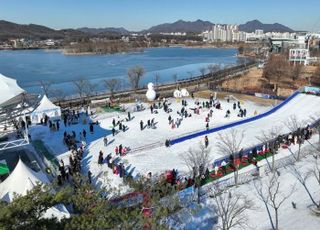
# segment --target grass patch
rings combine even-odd
[[[120,112],[121,110],[122,109],[118,106],[116,106],[110,107],[106,106],[101,108],[104,110],[102,111],[107,112]]]

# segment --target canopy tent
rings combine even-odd
[[[22,195],[22,196],[27,194],[27,191],[32,190],[34,186],[38,183],[45,184],[50,182],[43,172],[36,172],[31,169],[25,165],[20,158],[15,168],[12,172],[0,185],[0,199],[1,199],[7,202],[11,202],[14,198],[14,194]],[[59,219],[64,217],[69,218],[70,216],[69,212],[66,209],[64,205],[57,205],[51,208],[50,208],[43,214],[43,218],[50,218],[55,217]]]
[[[20,96],[25,92],[22,88],[19,87],[16,80],[11,78],[9,78],[1,74],[0,75],[0,87],[1,91],[0,98],[0,107],[5,106],[11,103],[13,103],[17,100],[20,100]]]
[[[59,106],[57,106],[50,101],[47,97],[48,96],[44,95],[40,102],[38,107],[31,113],[31,119],[32,123],[40,123],[42,118],[46,117],[44,116],[46,115],[51,119],[59,119],[61,115],[61,110]]]
[[[15,168],[7,178],[1,183],[0,184],[0,199],[10,202],[12,201],[14,197],[14,193],[16,193],[22,195],[26,195],[28,190],[31,190],[37,183],[48,183],[49,181],[45,174],[41,172],[36,172],[31,169],[24,164],[20,158]]]

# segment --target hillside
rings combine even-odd
[[[295,31],[290,28],[278,23],[270,24],[266,24],[262,23],[258,20],[251,20],[253,21],[249,21],[244,24],[239,25],[239,29],[240,31],[249,32],[247,33],[253,32],[258,29],[262,29],[265,32],[293,32]]]
[[[126,35],[130,33],[131,32],[122,27],[118,28],[113,27],[99,28],[93,28],[83,27],[76,30],[86,33],[94,35],[103,34],[115,34]]]
[[[68,29],[56,30],[44,26],[33,24],[24,25],[1,20],[0,21],[0,40],[4,40],[12,38],[49,39],[80,38],[94,36],[106,37],[112,35],[127,35],[132,33],[123,27],[117,28],[113,27],[99,28],[92,28],[84,27],[76,29]],[[137,33],[150,33],[154,34],[175,32],[198,33],[211,29],[214,24],[212,22],[199,20],[192,21],[179,20],[173,23],[166,23],[154,26],[146,30],[143,30]],[[278,32],[293,32],[293,30],[285,26],[278,23],[270,24],[264,24],[257,20],[253,20],[239,26],[239,30],[247,32],[253,32],[257,29],[261,29],[265,32],[269,32],[273,31]]]
[[[32,24],[27,25],[19,24],[14,23],[2,20],[0,20],[0,40],[3,40],[13,38],[19,38],[42,39],[61,39],[71,37],[83,37],[87,36],[87,34],[83,32],[72,29],[55,30],[44,26]]]
[[[152,27],[147,30],[142,31],[142,32],[149,33],[160,33],[183,32],[189,32],[200,33],[211,28],[214,24],[208,21],[206,21],[198,20],[193,22],[180,20],[173,23],[168,23],[162,24],[155,26]]]

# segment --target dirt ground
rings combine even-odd
[[[254,102],[258,104],[265,105],[272,105],[280,103],[280,101],[279,100],[275,100],[259,98],[254,96],[247,95],[234,93],[218,92],[217,91],[217,96],[219,99],[223,99],[230,95],[232,95],[238,99],[242,101],[250,101]],[[210,98],[210,94],[213,94],[214,96],[215,91],[207,90],[203,91],[202,91],[194,93],[194,96],[197,97],[209,99]]]
[[[220,87],[229,89],[246,91],[257,92],[265,92],[265,89],[263,87],[264,83],[268,83],[268,80],[262,77],[263,69],[253,68],[250,71],[244,75],[234,79],[223,81]],[[316,68],[315,66],[305,66],[302,70],[298,79],[294,80],[287,78],[281,80],[278,84],[277,95],[286,97],[291,95],[294,92],[301,87],[309,84],[308,80],[313,74]],[[274,81],[269,83],[274,84]]]
[[[262,78],[262,73],[263,73],[262,69],[254,68],[252,68],[248,73],[243,76],[239,77],[235,79],[228,80],[222,83],[222,87],[225,88],[229,88],[237,90],[243,90],[260,89],[262,86],[263,81]]]

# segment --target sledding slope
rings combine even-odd
[[[302,108],[311,104],[314,104],[314,100],[315,96],[303,94],[297,91],[284,101],[280,104],[266,112],[253,117],[234,122],[224,125],[212,128],[208,130],[203,131],[191,134],[171,140],[172,145],[186,141],[195,138],[213,133],[227,129],[236,127],[237,126],[249,123],[257,127],[255,123],[257,121],[262,121],[262,126],[264,122],[272,122],[272,118],[276,118],[278,116],[282,115],[286,115],[287,112],[292,111],[304,109]],[[313,114],[309,114],[310,117]],[[317,106],[317,104],[314,105]]]
[[[282,104],[259,116],[254,117],[259,119],[252,120],[246,119],[242,119],[241,122],[233,122],[216,128],[225,127],[219,131],[208,133],[210,155],[209,157],[212,163],[226,156],[221,153],[217,147],[217,143],[219,140],[219,134],[227,135],[231,129],[235,129],[239,133],[244,132],[244,137],[240,147],[244,149],[252,147],[261,143],[261,141],[256,137],[261,137],[263,131],[267,132],[274,127],[281,127],[279,133],[280,134],[285,134],[290,132],[284,123],[287,121],[290,116],[295,116],[299,122],[306,120],[310,122],[310,116],[312,116],[320,114],[320,96],[309,95],[302,93],[295,93]],[[182,157],[191,149],[195,149],[199,148],[199,142],[203,142],[204,136],[197,135],[196,137],[191,138],[186,141],[182,141],[173,145],[168,148],[164,146],[155,149],[151,149],[135,154],[129,154],[124,157],[126,161],[135,166],[135,170],[134,173],[138,173],[145,175],[149,172],[156,173],[160,173],[166,170],[175,168],[179,170],[179,172],[187,173],[190,171]],[[226,120],[226,118],[216,116],[214,121]],[[198,126],[196,122],[192,122],[188,125]],[[202,120],[200,124],[204,124]],[[192,135],[186,135],[186,136],[190,137]],[[252,109],[248,111],[251,113]],[[230,124],[237,124],[233,126]],[[197,132],[203,134],[203,132]]]

